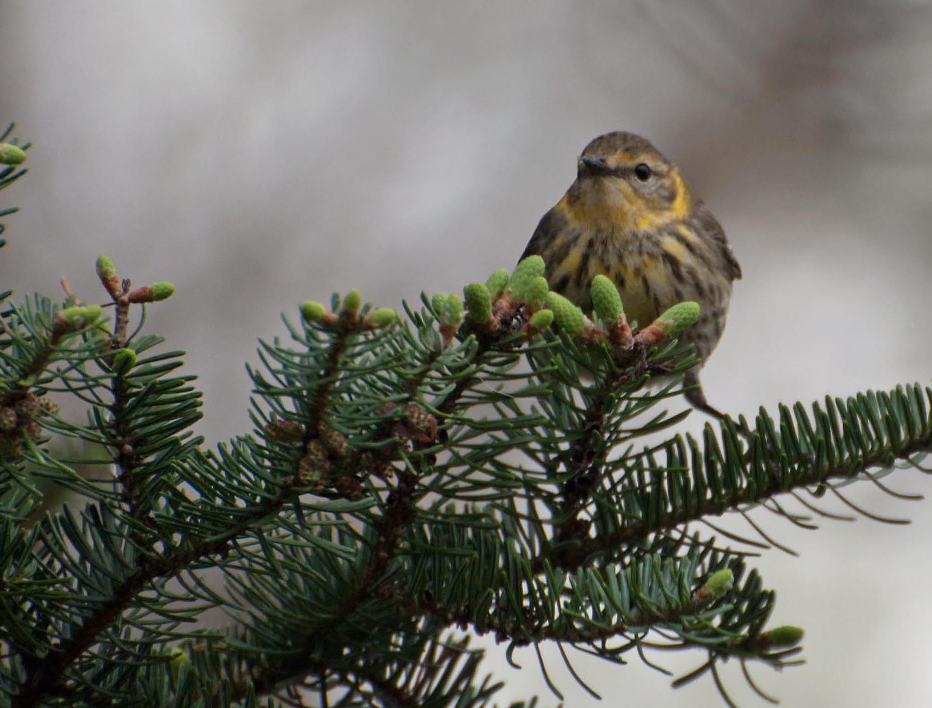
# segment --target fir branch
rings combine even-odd
[[[605,450],[599,453],[600,446],[596,443],[603,433],[607,410],[612,404],[616,389],[637,376],[638,372],[620,368],[607,377],[586,409],[580,435],[567,453],[565,466],[569,475],[562,487],[563,503],[556,520],[559,524],[555,542],[560,545],[566,544],[559,553],[560,564],[569,566],[574,562],[573,557],[577,555],[579,550],[574,543],[587,535],[589,524],[580,522],[579,515],[585,506],[593,489],[600,481],[601,465],[604,461]],[[550,475],[555,478],[559,474],[557,470],[551,470]]]
[[[62,684],[68,679],[67,670],[76,660],[93,646],[103,634],[137,598],[140,592],[158,579],[174,577],[210,556],[221,556],[228,552],[239,539],[249,534],[259,521],[277,513],[303,491],[303,486],[296,484],[282,487],[277,495],[249,509],[244,510],[239,523],[212,539],[203,539],[185,548],[177,548],[162,556],[143,556],[139,558],[135,569],[114,587],[109,597],[97,606],[94,612],[84,620],[73,635],[40,660],[27,661],[27,679],[12,701],[13,708],[26,708],[38,705],[46,696],[57,695],[68,688]]]
[[[550,478],[563,478],[561,493],[562,500],[553,518],[558,527],[554,541],[556,558],[562,567],[578,567],[584,557],[579,554],[585,552],[581,545],[589,535],[590,523],[579,518],[606,474],[605,461],[612,446],[604,444],[613,423],[613,412],[624,398],[622,389],[652,373],[668,373],[670,368],[650,362],[648,347],[636,342],[628,348],[612,347],[608,356],[602,357],[603,366],[597,368],[593,394],[583,411],[576,438],[569,448],[555,460],[563,470],[554,465],[546,472]]]
[[[386,499],[383,514],[374,525],[375,542],[369,552],[369,559],[358,574],[359,580],[341,604],[334,616],[313,634],[303,638],[303,645],[312,648],[328,637],[367,601],[385,596],[379,584],[390,564],[395,558],[402,539],[402,529],[415,518],[415,505],[418,494],[418,480],[424,470],[411,471],[407,465],[399,471],[397,484]],[[280,664],[275,667],[265,667],[258,673],[251,673],[248,680],[242,680],[233,688],[234,700],[241,700],[251,687],[259,695],[273,692],[281,684],[307,675],[312,670],[300,656],[295,665]],[[433,347],[415,369],[415,374],[403,387],[407,395],[399,407],[416,402],[421,387],[439,359],[440,350]],[[439,412],[448,413],[454,411],[461,396],[481,378],[474,375],[462,378],[438,407]],[[475,353],[472,361],[480,361],[493,348],[488,340]],[[396,695],[391,698],[401,705],[416,705],[414,697]],[[395,441],[390,459],[401,452],[401,441]],[[410,459],[415,465],[424,462],[424,456],[415,454]],[[422,449],[426,444],[415,443],[415,451]]]
[[[134,432],[130,420],[127,415],[127,407],[129,396],[129,382],[125,371],[113,371],[110,389],[112,398],[110,408],[111,445],[115,452],[113,460],[117,468],[117,479],[122,488],[125,501],[131,518],[154,530],[155,523],[149,510],[144,507],[140,495],[139,481],[137,477],[141,463],[134,446]],[[137,543],[141,541],[135,530]]]
[[[905,438],[901,438],[895,418],[887,417],[875,430],[885,436],[885,442],[863,452],[854,438],[843,449],[847,455],[832,466],[825,465],[823,455],[800,454],[789,464],[784,446],[769,433],[775,426],[763,412],[757,428],[750,433],[751,449],[745,450],[734,427],[724,423],[721,428],[722,447],[733,452],[721,461],[729,476],[731,488],[703,499],[689,500],[684,504],[671,500],[658,515],[633,519],[622,514],[615,531],[577,538],[579,545],[570,557],[564,553],[543,552],[532,559],[531,566],[535,573],[543,573],[549,561],[564,569],[573,570],[603,554],[622,555],[633,547],[641,546],[652,536],[661,536],[677,528],[731,511],[738,511],[764,502],[779,494],[796,492],[817,486],[829,488],[843,500],[847,501],[832,485],[833,481],[847,482],[867,473],[873,467],[889,467],[896,461],[909,461],[916,453],[932,453],[932,418],[926,418],[918,428],[911,422]],[[704,494],[703,481],[709,474],[709,466],[700,463],[708,456],[693,454],[693,466],[683,468],[685,454],[667,464],[664,474],[669,481],[676,475],[696,480],[696,494]],[[814,450],[830,443],[810,429],[809,447]],[[783,474],[777,473],[764,461],[778,459],[783,456]],[[716,444],[707,427],[705,450],[715,449]],[[639,492],[642,499],[641,508],[648,508],[650,490]],[[819,421],[824,413],[818,406],[814,406],[814,417]],[[668,452],[684,443],[678,437],[676,442],[667,445]],[[792,430],[784,420],[783,431],[792,440]],[[631,483],[625,491],[636,494],[635,484]],[[657,479],[655,489],[663,488],[664,482]],[[860,508],[855,509],[864,515],[871,515]],[[830,424],[826,419],[823,429]],[[802,422],[799,429],[806,430]]]
[[[30,708],[37,705],[45,696],[58,695],[68,677],[67,670],[77,659],[94,645],[100,635],[110,627],[134,601],[139,593],[157,579],[173,577],[197,562],[209,556],[221,555],[229,550],[237,539],[245,535],[254,527],[256,522],[276,513],[304,489],[299,477],[296,473],[290,483],[281,487],[278,494],[245,511],[240,517],[240,522],[210,539],[203,539],[184,549],[176,548],[162,556],[142,556],[138,558],[136,568],[115,586],[109,597],[98,604],[94,612],[86,618],[71,636],[43,658],[26,662],[26,679],[17,695],[12,698],[13,708]],[[343,351],[349,330],[338,335],[331,349],[330,360],[338,362],[340,356],[333,353]],[[335,378],[331,376],[325,379],[318,396],[327,399]]]

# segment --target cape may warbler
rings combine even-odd
[[[577,178],[559,202],[543,216],[522,257],[538,254],[545,260],[550,287],[585,309],[590,308],[589,283],[598,273],[611,277],[619,290],[627,316],[645,327],[667,308],[683,300],[696,300],[701,306],[700,320],[682,338],[692,344],[703,363],[722,335],[734,280],[741,278],[741,270],[726,239],[722,227],[702,201],[692,195],[679,170],[646,139],[628,132],[612,132],[593,139],[585,148],[578,161]],[[716,416],[721,416],[706,400],[699,382],[699,364],[686,374],[686,398],[694,407]]]

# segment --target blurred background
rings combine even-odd
[[[620,128],[644,134],[678,164],[724,225],[743,268],[724,339],[704,372],[705,390],[714,404],[732,413],[929,379],[932,367],[928,306],[932,283],[932,8],[921,0],[602,2],[447,3],[175,1],[133,3],[0,0],[0,121],[17,120],[17,135],[33,140],[27,179],[3,195],[3,206],[18,205],[0,264],[1,288],[54,294],[63,274],[85,300],[103,299],[92,269],[97,254],[107,254],[139,284],[169,278],[179,287],[173,299],[150,310],[150,330],[164,334],[172,347],[185,348],[207,398],[202,432],[215,442],[248,429],[246,361],[254,361],[255,338],[284,335],[278,312],[295,315],[298,302],[358,286],[369,300],[393,307],[423,291],[453,290],[515,261],[540,217],[573,181],[577,153],[595,135]],[[772,622],[803,625],[807,663],[778,675],[758,666],[757,682],[791,706],[930,705],[932,506],[895,501],[863,483],[852,488],[853,499],[880,514],[912,517],[912,527],[832,522],[809,534],[765,514],[756,519],[802,557],[771,551],[753,562],[780,597]],[[667,678],[631,656],[626,668],[580,659],[576,667],[606,698],[602,705],[720,705],[708,678],[674,693]],[[531,652],[517,655],[525,670],[509,669],[500,648],[493,648],[486,667],[506,682],[501,703],[538,693],[544,706],[554,705]],[[549,667],[569,706],[597,705],[570,677],[553,651]],[[905,469],[889,479],[895,488],[932,493],[932,481]],[[731,664],[724,679],[741,705],[759,704]],[[652,656],[676,674],[697,666],[702,656]],[[685,426],[697,430],[705,421],[693,414]]]

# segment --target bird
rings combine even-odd
[[[629,319],[645,327],[670,306],[690,299],[700,304],[700,318],[679,340],[692,345],[700,363],[685,372],[684,395],[693,407],[721,420],[723,414],[708,402],[700,382],[699,371],[716,346],[724,330],[734,281],[741,278],[742,272],[721,225],[705,203],[690,190],[679,168],[642,136],[620,130],[600,135],[587,144],[578,159],[576,178],[561,199],[540,220],[521,258],[539,254],[544,260],[550,288],[586,310],[591,310],[589,283],[597,274],[605,275],[615,282]]]

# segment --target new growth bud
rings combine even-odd
[[[352,315],[355,315],[359,310],[362,303],[362,299],[360,291],[354,288],[348,292],[343,301],[342,306],[342,312]]]
[[[536,276],[529,280],[525,289],[523,301],[533,310],[537,310],[544,306],[549,290],[549,286],[545,277],[541,276]]]
[[[96,262],[96,272],[98,276],[102,281],[106,281],[116,276],[116,270],[115,265],[112,259],[106,256],[100,255]]]
[[[190,664],[190,659],[187,653],[179,647],[175,647],[171,649],[170,654],[169,665],[173,673],[177,673],[185,665]]]
[[[96,272],[101,282],[110,295],[114,298],[120,296],[121,284],[114,263],[109,257],[101,255],[96,262]]]
[[[498,269],[490,276],[486,282],[486,286],[489,292],[491,301],[494,301],[498,299],[507,286],[509,281],[510,275],[506,269]]]
[[[575,336],[581,335],[585,330],[585,318],[580,308],[575,305],[563,296],[552,291],[547,294],[546,302],[548,309],[552,311],[555,322],[560,329],[568,334]]]
[[[637,340],[648,346],[654,346],[668,339],[678,336],[698,320],[700,313],[699,303],[692,301],[685,301],[677,304],[665,311],[646,328],[637,333]]]
[[[467,285],[464,289],[464,296],[469,320],[474,323],[480,325],[486,325],[492,318],[492,296],[486,284],[475,282]]]
[[[590,292],[594,311],[597,317],[606,325],[612,324],[624,315],[622,301],[618,291],[613,281],[604,275],[598,275],[591,281]]]
[[[432,299],[433,308],[441,325],[448,327],[458,327],[462,320],[463,316],[463,304],[461,299],[457,293],[451,293],[447,294],[437,294]]]
[[[431,304],[439,323],[439,327],[444,346],[448,345],[452,340],[463,319],[464,312],[462,300],[457,293],[443,294],[439,293],[433,296]]]
[[[317,322],[323,320],[327,313],[327,310],[324,305],[316,301],[312,301],[308,300],[303,303],[300,308],[303,318],[309,322]]]
[[[554,319],[554,312],[550,309],[540,309],[532,315],[529,321],[529,325],[532,330],[536,332],[540,332],[549,328]]]
[[[699,317],[700,311],[700,307],[698,303],[693,301],[684,301],[673,306],[660,315],[656,322],[662,326],[667,337],[676,337],[688,328],[695,324]]]
[[[372,327],[377,328],[381,328],[386,327],[394,323],[398,318],[397,312],[393,308],[385,307],[379,307],[368,314],[368,319]]]
[[[149,303],[164,300],[171,296],[175,292],[175,287],[173,283],[166,281],[160,281],[148,286],[138,288],[129,294],[129,301],[133,303]]]
[[[136,352],[130,348],[127,347],[118,349],[113,352],[112,365],[113,370],[118,374],[123,375],[136,365],[137,359]]]
[[[171,296],[175,290],[175,285],[168,281],[160,281],[150,286],[151,290],[152,302],[164,300]]]
[[[757,640],[769,648],[785,648],[794,646],[800,642],[804,635],[804,629],[795,626],[783,625],[769,630],[758,635]]]
[[[734,575],[731,569],[725,568],[715,572],[709,577],[704,586],[710,597],[714,599],[719,599],[729,592],[734,587]]]
[[[9,165],[18,165],[26,160],[26,154],[24,150],[18,146],[8,143],[0,143],[0,164]]]
[[[86,327],[94,323],[101,315],[101,307],[97,305],[85,305],[83,306],[72,306],[59,311],[56,316],[56,320],[55,327],[68,331],[75,331]]]
[[[527,302],[529,292],[535,287],[534,282],[536,278],[543,276],[545,269],[545,264],[542,257],[535,255],[523,259],[516,267],[512,274],[508,285],[514,298],[519,301],[523,302]]]

